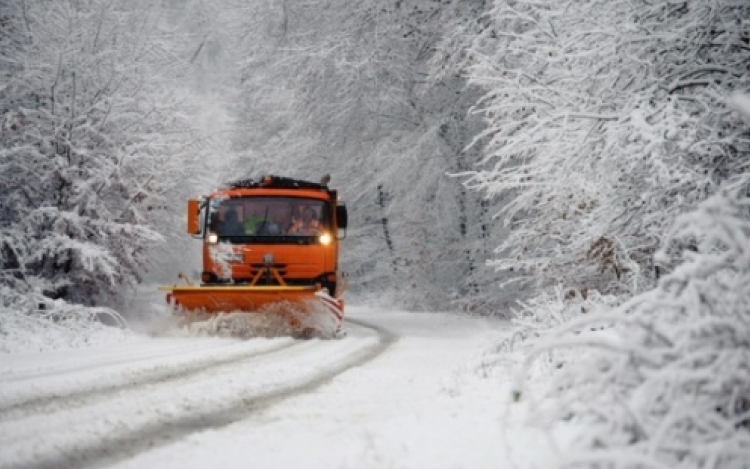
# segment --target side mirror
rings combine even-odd
[[[346,239],[346,229],[348,225],[348,215],[347,211],[346,206],[342,205],[336,205],[336,216],[337,228],[340,230],[344,230],[343,236],[340,235],[336,237],[340,240]]]
[[[347,229],[348,221],[348,215],[347,211],[346,206],[342,205],[336,205],[336,215],[337,225],[339,229]]]
[[[188,200],[187,211],[187,230],[188,234],[194,235],[198,235],[201,233],[201,229],[199,221],[200,209],[200,201],[196,199]]]

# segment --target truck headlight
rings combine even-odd
[[[328,245],[332,242],[332,238],[330,234],[326,233],[324,233],[319,236],[319,242],[323,245],[327,246]]]
[[[208,233],[206,237],[206,243],[210,245],[217,244],[218,242],[218,235],[215,233]]]

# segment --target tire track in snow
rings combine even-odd
[[[224,366],[232,366],[238,362],[278,352],[302,344],[298,342],[287,342],[257,350],[235,352],[218,359],[196,359],[187,364],[157,364],[151,368],[127,370],[116,380],[106,383],[85,386],[81,389],[76,389],[59,394],[52,389],[33,397],[19,396],[16,401],[9,404],[0,404],[0,421],[30,413],[37,413],[62,407],[70,408],[86,404],[97,398],[105,398],[110,395],[124,391],[133,390],[149,384],[157,384],[182,379]],[[61,374],[72,374],[78,370],[69,371],[65,370],[60,372],[53,372],[44,376],[53,376]],[[93,368],[105,368],[104,364]],[[33,379],[24,379],[23,381],[33,381]],[[114,363],[110,366],[114,366],[120,363]]]
[[[133,457],[140,453],[173,442],[197,432],[224,427],[248,418],[276,404],[318,389],[332,381],[337,376],[351,369],[365,364],[375,359],[391,347],[399,339],[395,334],[387,330],[360,320],[347,319],[346,322],[373,331],[377,337],[377,341],[348,354],[341,360],[300,382],[276,387],[245,396],[235,396],[234,400],[220,409],[206,408],[163,421],[154,420],[123,433],[112,435],[104,435],[89,444],[79,445],[58,451],[57,455],[47,455],[28,463],[12,464],[5,467],[23,469],[56,469],[66,467],[84,468],[89,467],[100,467]],[[266,358],[272,358],[279,353],[270,353]],[[349,339],[345,338],[339,342],[345,343]]]
[[[136,354],[132,357],[98,361],[92,364],[81,365],[81,364],[65,367],[48,369],[16,370],[10,370],[0,375],[0,382],[5,383],[11,383],[29,381],[73,374],[86,371],[89,372],[98,369],[104,370],[119,365],[134,364],[140,362],[149,362],[155,359],[161,359],[184,355],[194,350],[194,344],[190,344],[174,348],[164,352],[141,354]],[[202,348],[200,350],[205,352],[225,349],[236,345],[234,342],[229,344],[219,344]]]

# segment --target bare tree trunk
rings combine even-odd
[[[385,210],[388,197],[387,193],[384,192],[382,183],[377,186],[378,192],[378,197],[377,202],[383,211],[383,216],[381,220],[385,241],[391,256],[391,265],[394,272],[396,272],[397,268],[395,251],[388,224],[388,218],[385,213]]]

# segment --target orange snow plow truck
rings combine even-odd
[[[341,298],[345,285],[338,264],[339,241],[345,237],[347,224],[347,208],[339,202],[337,191],[327,187],[328,175],[319,183],[274,176],[236,181],[207,196],[187,201],[187,232],[203,241],[202,252],[203,265],[199,283],[179,274],[185,284],[160,287],[167,292],[167,300],[177,312],[187,319],[221,329],[220,321],[232,318],[244,323],[258,335],[281,335],[330,337],[340,334],[343,317],[343,302]]]

